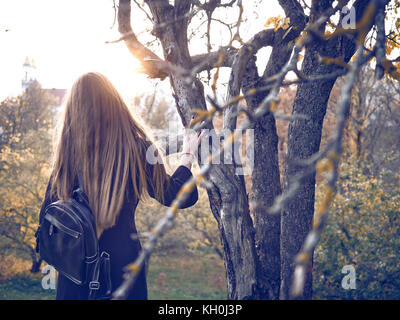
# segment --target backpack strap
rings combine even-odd
[[[96,294],[99,289],[100,289],[99,274],[100,274],[101,258],[97,258],[97,260],[93,271],[93,275],[92,279],[89,283],[89,295],[88,299],[90,300],[94,300],[96,298]]]
[[[108,299],[111,295],[111,290],[110,267],[110,257],[107,252],[103,251],[100,256],[97,260],[94,268],[92,280],[89,283],[89,300],[93,300],[97,298],[96,294],[100,288],[100,281],[99,283],[101,269],[102,269],[105,276],[106,293],[99,299]]]
[[[74,189],[72,194],[72,198],[74,198],[78,200],[80,202],[84,202],[85,205],[90,208],[88,197],[84,189],[83,176],[82,171],[79,170],[76,175],[75,178],[74,185]],[[76,188],[76,182],[78,182],[78,186]]]
[[[109,298],[111,297],[112,289],[110,273],[111,272],[110,267],[110,255],[106,252],[103,251],[101,255],[103,258],[103,262],[106,288],[107,288],[106,291],[104,298]]]

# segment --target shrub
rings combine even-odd
[[[398,251],[400,244],[400,212],[399,173],[384,170],[375,178],[366,176],[367,169],[350,160],[342,164],[340,169],[341,175],[338,185],[338,192],[330,211],[330,217],[314,256],[314,299],[400,299],[400,275]],[[354,265],[356,273],[356,290],[344,290],[340,284],[344,276],[341,272],[344,265]],[[316,193],[317,205],[322,195],[321,189]],[[384,181],[395,181],[395,183],[388,183]],[[390,175],[390,179],[385,178]]]

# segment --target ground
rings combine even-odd
[[[166,299],[189,300],[226,299],[226,289],[223,263],[220,258],[213,255],[205,255],[201,256],[193,254],[175,255],[169,256],[153,256],[151,259],[148,272],[148,286],[149,300],[162,300]],[[55,298],[55,290],[44,290],[41,286],[42,274],[33,275],[26,273],[22,273],[0,283],[0,300],[43,300]]]

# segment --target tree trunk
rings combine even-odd
[[[253,224],[250,215],[247,195],[245,191],[244,185],[238,185],[237,181],[232,180],[232,174],[227,172],[227,167],[218,164],[218,167],[213,167],[210,172],[209,179],[215,186],[208,192],[211,210],[217,221],[224,253],[224,261],[226,273],[227,285],[227,298],[236,300],[251,299],[257,298],[256,291],[257,277],[257,258],[255,250]]]
[[[287,192],[293,177],[301,173],[304,168],[295,160],[308,158],[319,151],[323,121],[329,97],[336,78],[320,81],[307,82],[299,84],[297,90],[292,112],[293,115],[305,115],[309,118],[292,120],[289,125],[284,175],[284,192]],[[284,206],[281,217],[281,282],[280,299],[290,299],[290,287],[293,275],[294,259],[301,248],[306,236],[311,229],[314,212],[315,190],[315,173],[309,175],[301,180],[299,189],[296,193]],[[323,64],[319,61],[319,57],[342,58],[344,62],[348,62],[355,52],[355,36],[340,36],[326,41],[314,39],[307,47],[301,72],[306,76],[322,75],[340,71],[341,67],[334,64]],[[313,1],[311,16],[311,22],[317,19],[324,10],[331,5],[331,1]],[[302,299],[312,299],[312,262],[307,273]],[[354,3],[356,14],[356,21],[360,21],[370,1],[357,1]],[[320,26],[322,31],[324,26]]]
[[[43,260],[39,258],[36,257],[36,254],[34,258],[32,255],[32,265],[30,271],[32,273],[36,273],[40,272],[40,268]]]
[[[279,299],[280,283],[280,252],[281,222],[280,213],[274,214],[268,213],[268,209],[272,206],[277,196],[281,194],[281,186],[278,153],[278,138],[275,119],[272,113],[268,113],[253,125],[254,133],[254,168],[252,174],[252,212],[254,216],[256,249],[259,261],[258,298],[275,300]],[[300,33],[300,29],[290,33],[282,40],[286,31],[281,29],[274,33],[273,48],[263,76],[259,78],[254,58],[249,61],[243,81],[243,92],[266,86],[265,80],[278,73],[283,66],[288,62],[292,48],[287,43],[292,40]],[[255,110],[269,93],[268,89],[246,98],[246,102],[250,110]]]
[[[293,107],[293,115],[302,114],[309,116],[309,120],[298,119],[290,122],[288,133],[284,188],[286,192],[290,184],[290,179],[297,175],[303,168],[295,163],[294,159],[307,159],[319,150],[323,121],[330,92],[335,81],[331,80],[299,85]],[[299,188],[296,193],[286,204],[282,213],[281,220],[281,299],[288,299],[294,264],[294,258],[299,251],[312,225],[312,220],[314,212],[315,178],[315,173],[301,179]],[[315,62],[312,61],[313,52],[306,54],[305,61],[306,65],[303,71],[306,75],[315,70],[317,66]],[[307,278],[304,293],[304,298],[309,300],[312,296],[312,288],[311,267]]]

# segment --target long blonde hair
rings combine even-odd
[[[146,159],[146,151],[152,144],[146,136],[144,131],[134,119],[120,95],[108,79],[102,74],[90,72],[77,79],[73,85],[66,100],[63,119],[54,157],[51,192],[57,194],[59,199],[70,199],[73,190],[74,180],[80,169],[83,176],[84,186],[96,222],[98,237],[106,229],[115,225],[116,219],[122,207],[129,177],[131,178],[134,194],[137,199],[141,199],[151,186],[156,198],[162,201],[164,183],[166,179],[166,174],[164,166],[158,163],[151,168]]]

